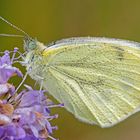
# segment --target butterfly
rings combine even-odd
[[[91,124],[95,124],[103,128],[110,127],[122,121],[140,110],[140,43],[118,39],[107,38],[97,37],[79,37],[64,39],[55,42],[51,44],[46,46],[35,39],[33,39],[26,34],[25,33],[24,47],[27,52],[25,59],[25,64],[27,71],[31,78],[39,82],[44,89],[47,89],[50,94],[61,103],[64,103],[64,107],[70,112],[78,119],[84,122]]]

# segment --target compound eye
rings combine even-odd
[[[26,51],[28,51],[33,50],[37,47],[36,40],[31,39],[27,38],[25,38],[24,43],[24,47]]]
[[[29,42],[28,46],[30,50],[32,50],[36,48],[36,46],[37,46],[35,41],[30,41],[32,42]]]

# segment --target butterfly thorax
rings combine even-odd
[[[26,68],[28,72],[32,79],[33,78],[34,80],[38,80],[37,81],[41,79],[42,73],[44,68],[44,64],[42,54],[44,49],[46,49],[46,46],[45,46],[41,43],[37,41],[35,42],[26,42],[24,45],[25,47],[28,53],[27,54],[25,58],[25,62]],[[27,46],[25,46],[25,44],[26,45],[29,45]]]

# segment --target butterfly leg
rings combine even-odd
[[[16,89],[15,92],[16,93],[22,85],[26,79],[28,75],[28,73],[27,71],[21,82]]]

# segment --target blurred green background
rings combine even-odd
[[[33,37],[37,37],[38,40],[45,43],[45,44],[55,40],[58,40],[63,38],[79,36],[100,36],[118,38],[127,39],[136,41],[140,41],[140,4],[140,0],[0,0],[0,15],[4,17],[11,22],[21,28]],[[76,119],[69,113],[65,109],[59,108],[61,109],[53,109],[53,113],[59,113],[59,118],[55,121],[53,123],[58,125],[59,129],[54,133],[54,137],[58,138],[61,140],[133,140],[140,140],[140,112],[134,115],[123,122],[111,128],[105,129],[100,128],[96,126],[92,126],[81,122]],[[12,38],[0,37],[0,51],[7,49],[11,49],[11,50],[15,47],[19,47],[22,52],[23,50],[23,43],[21,39],[16,38]],[[11,33],[16,34],[20,33],[10,27],[6,24],[0,21],[0,33]],[[31,80],[28,82],[31,83]]]

